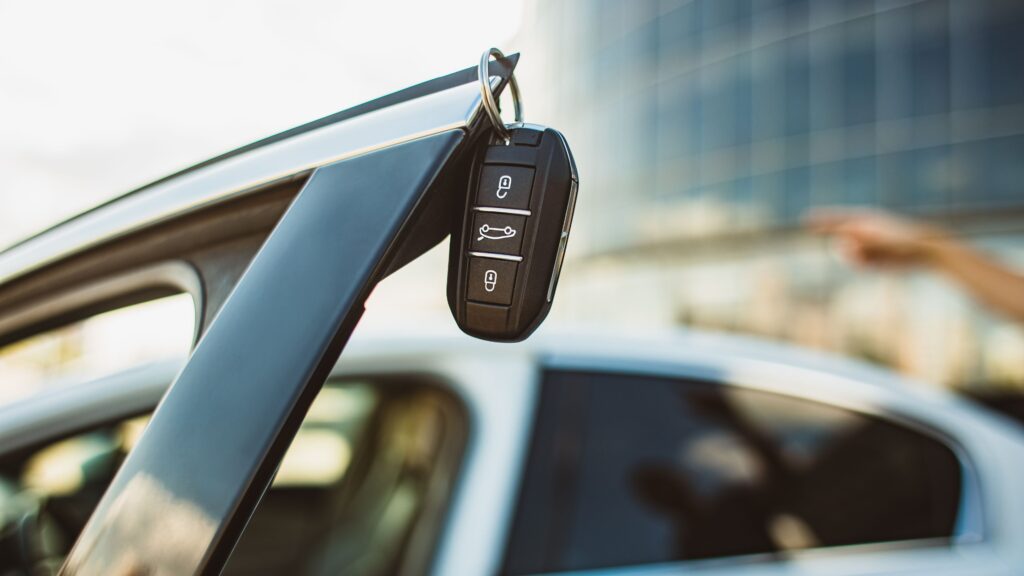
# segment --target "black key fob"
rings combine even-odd
[[[486,340],[512,342],[525,339],[541,324],[550,309],[564,256],[578,188],[578,178],[574,160],[562,133],[550,128],[525,124],[511,127],[510,142],[486,146],[474,163],[462,217],[452,234],[448,284],[448,302],[456,321],[463,332]]]

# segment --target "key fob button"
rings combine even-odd
[[[466,302],[466,309],[467,321],[471,323],[476,329],[483,333],[494,334],[501,334],[507,331],[508,316],[510,308],[506,306],[501,306],[471,302]]]
[[[525,167],[502,165],[485,165],[481,172],[480,182],[476,198],[476,204],[482,206],[506,208],[525,210],[529,208],[531,191],[534,175],[534,169]]]
[[[520,255],[526,218],[522,216],[481,211],[475,211],[472,225],[470,243],[470,250],[474,251],[514,255]]]
[[[469,261],[467,291],[468,300],[485,303],[505,305],[511,305],[517,267],[517,263],[513,261],[479,257],[471,257]]]

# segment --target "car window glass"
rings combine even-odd
[[[454,398],[423,382],[331,381],[320,391],[283,459],[270,490],[262,499],[225,568],[224,574],[342,574],[383,575],[405,570],[424,570],[462,450],[465,431],[464,415]],[[149,421],[145,414],[0,457],[0,573],[48,573],[57,568],[94,509],[110,481]]]
[[[49,389],[111,373],[151,361],[185,357],[192,344],[195,316],[193,300],[188,294],[179,294],[113,310],[27,338],[0,348],[0,405],[8,403]]]
[[[506,559],[505,573],[518,574],[587,569],[756,554],[778,554],[799,549],[947,537],[953,534],[960,498],[960,464],[951,449],[929,436],[883,420],[833,406],[740,387],[670,379],[590,374],[550,373],[545,381],[534,440]]]
[[[283,574],[329,575],[337,574],[380,575],[424,572],[461,453],[464,432],[462,416],[452,398],[435,388],[413,382],[391,381],[381,385],[349,384],[344,387],[328,386],[319,395],[283,460],[272,489],[261,501],[226,566],[224,575]]]

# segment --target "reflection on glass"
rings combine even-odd
[[[740,387],[647,377],[555,372],[549,375],[543,389],[536,432],[513,527],[505,569],[508,574],[531,574],[759,554],[780,555],[791,550],[923,539],[949,539],[953,533],[960,503],[960,463],[951,450],[939,441],[887,421],[826,404]]]

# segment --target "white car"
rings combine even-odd
[[[863,365],[748,339],[689,333],[642,338],[553,333],[510,347],[449,335],[354,340],[310,410],[277,475],[226,566],[225,574],[537,574],[541,573],[660,574],[1019,574],[1024,563],[1024,493],[1024,436],[1016,425],[950,394]],[[130,428],[155,407],[181,365],[171,360],[51,392],[0,409],[0,460],[8,489],[20,481],[16,474],[51,460],[74,479],[50,479],[58,493],[34,496],[38,521],[22,523],[21,541],[33,541],[32,529],[73,539],[131,443]],[[77,462],[71,447],[88,445]],[[6,500],[3,516],[10,517],[14,500]]]

